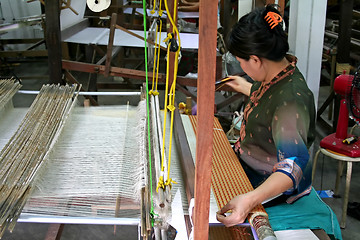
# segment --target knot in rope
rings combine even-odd
[[[168,110],[172,112],[176,109],[174,105],[169,105],[167,106]]]
[[[165,185],[164,181],[163,176],[160,176],[159,179],[158,184],[156,189],[157,193],[160,187],[161,188],[165,189]]]
[[[173,37],[172,33],[168,33],[167,36],[167,38],[163,40],[163,42],[167,42],[171,40],[170,39],[174,38]]]
[[[149,93],[149,95],[153,95],[154,96],[159,95],[159,92],[156,90],[150,90]]]
[[[170,178],[168,178],[165,183],[165,186],[169,186],[171,190],[172,186],[172,183],[176,184],[178,183]]]

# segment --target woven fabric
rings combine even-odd
[[[226,205],[231,199],[238,195],[246,193],[253,190],[253,188],[240,163],[237,157],[232,149],[224,132],[217,118],[214,118],[213,135],[213,153],[212,160],[213,162],[211,184],[219,209]],[[189,116],[191,122],[196,135],[197,121],[197,116]],[[252,212],[266,212],[262,205],[258,205]]]
[[[224,132],[217,118],[214,118],[213,133],[213,147],[211,185],[219,210],[223,207],[233,198],[238,195],[246,193],[253,190],[253,188],[250,182],[237,157],[232,149]],[[245,229],[240,227],[237,231],[230,231],[224,227],[224,229],[218,228],[214,231],[210,226],[210,233],[209,240],[214,236],[214,232],[225,231],[232,236],[231,239],[235,239],[244,240],[253,239],[253,237],[247,233],[244,233]],[[258,205],[251,211],[256,215],[267,215],[262,205]],[[189,118],[196,136],[197,130],[197,117],[190,115]],[[249,220],[252,214],[248,215],[248,220]]]

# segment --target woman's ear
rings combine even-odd
[[[250,55],[249,59],[250,58],[249,60],[251,60],[255,62],[261,62],[261,60],[258,56],[254,55]]]
[[[253,65],[254,63],[254,66],[259,67],[261,66],[262,62],[261,58],[257,57],[259,56],[254,55],[250,55],[249,62],[250,60]]]

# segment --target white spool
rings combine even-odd
[[[89,8],[91,10],[95,12],[100,12],[106,9],[110,6],[111,2],[111,0],[87,0],[87,5]]]

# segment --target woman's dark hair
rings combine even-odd
[[[287,36],[282,27],[283,23],[279,24],[272,29],[271,29],[270,25],[264,18],[268,12],[274,12],[280,15],[280,14],[273,4],[268,6],[256,9],[242,17],[233,27],[228,37],[227,46],[230,52],[234,55],[245,60],[249,60],[250,55],[254,55],[275,61],[280,61],[285,56],[289,49],[289,45],[287,41]]]

